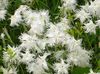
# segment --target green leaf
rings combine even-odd
[[[74,69],[73,67],[73,70],[71,74],[88,74],[90,69],[88,67],[84,68],[79,67],[75,67]]]
[[[0,74],[3,74],[2,68],[0,68]]]

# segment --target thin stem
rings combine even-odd
[[[28,32],[26,31],[28,31],[25,25],[23,23],[22,27],[23,25],[24,31]]]
[[[6,46],[5,39],[3,37],[2,41],[4,49]]]
[[[3,30],[5,34],[11,43],[14,44],[14,43],[11,38],[6,28],[3,28]]]
[[[90,47],[92,48],[92,46],[90,42],[86,33],[84,33],[86,38],[88,42]]]

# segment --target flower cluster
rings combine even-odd
[[[7,12],[7,9],[6,11],[8,4],[8,0],[0,0],[0,20],[4,20],[5,18],[5,16]]]
[[[49,11],[47,10],[32,10],[29,6],[25,5],[20,5],[20,6],[14,13],[11,17],[10,20],[11,20],[10,25],[12,27],[23,25],[24,27],[28,27],[29,28],[26,32],[20,33],[22,34],[18,37],[20,41],[20,45],[19,45],[15,47],[11,47],[9,44],[6,50],[3,52],[3,59],[6,66],[5,68],[2,67],[1,69],[3,70],[4,74],[17,74],[17,66],[18,66],[22,63],[26,65],[26,69],[28,73],[37,74],[49,74],[51,68],[53,70],[53,73],[50,74],[69,74],[69,70],[72,69],[70,68],[75,66],[82,67],[91,67],[90,61],[91,59],[92,51],[87,50],[86,48],[82,46],[82,43],[83,39],[77,39],[72,35],[68,32],[68,31],[72,29],[73,27],[69,18],[68,19],[68,15],[66,12],[71,10],[72,11],[76,14],[73,15],[75,16],[74,20],[79,19],[82,27],[86,34],[87,33],[96,33],[96,29],[99,25],[100,28],[100,19],[99,21],[100,13],[99,15],[100,9],[100,0],[91,1],[89,5],[88,3],[85,5],[80,7],[80,9],[78,9],[76,8],[77,4],[77,1],[75,0],[62,0],[62,6],[60,7],[61,11],[63,8],[64,15],[60,17],[60,21],[56,23],[57,22],[54,23],[50,21]],[[0,2],[0,19],[4,19],[5,18],[6,10],[5,10],[7,6],[5,5],[7,1],[5,0],[0,0],[3,2]],[[96,15],[97,19],[96,21],[92,21],[92,17],[95,17]],[[89,74],[96,74],[91,71]],[[54,61],[50,61],[53,56],[54,60],[53,58]],[[61,46],[61,48],[57,48],[57,46]],[[4,38],[4,36],[2,33],[2,38]],[[25,0],[22,0],[23,2],[27,0]],[[28,0],[28,1],[32,1],[30,0]],[[98,74],[100,73],[95,73]],[[3,3],[3,7],[2,5]]]

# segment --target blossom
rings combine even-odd
[[[0,10],[0,20],[4,20],[5,18],[5,16],[7,12],[6,10]]]
[[[52,45],[60,43],[64,43],[63,42],[65,38],[65,33],[61,30],[55,25],[51,24],[50,27],[47,32],[46,35],[48,38],[48,42],[51,46]]]
[[[11,47],[9,44],[8,47],[3,53],[3,60],[5,64],[9,66],[9,65],[14,64],[19,64],[20,58],[18,54],[19,53],[17,49],[19,47],[13,47],[15,46]]]
[[[89,13],[89,3],[84,4],[86,5],[81,6],[82,10],[84,10]]]
[[[100,20],[97,20],[96,23],[97,27],[98,25],[100,29]]]
[[[100,13],[99,15],[100,11],[100,0],[95,0],[92,2],[91,0],[91,3],[88,9],[89,9],[90,14],[94,16],[100,17]]]
[[[54,70],[55,70],[57,74],[68,74],[68,72],[69,64],[66,64],[62,58],[60,63],[55,63],[54,66]]]
[[[19,23],[23,22],[27,24],[26,25],[31,27],[29,31],[27,32],[31,34],[36,34],[40,35],[44,32],[44,28],[47,26],[48,26],[49,21],[49,17],[48,13],[49,15],[48,11],[44,10],[40,11],[33,10],[31,9],[26,5],[22,5],[15,11],[14,15],[11,16],[11,21],[10,26],[16,26],[14,25],[19,26]]]
[[[29,31],[30,34],[36,34],[41,35],[43,32],[45,27],[49,25],[48,22],[49,24],[49,20],[48,11],[43,11],[45,10],[39,12],[35,11],[30,12],[30,14],[25,13],[26,16],[27,14],[27,17],[25,17],[25,20],[28,25],[31,25],[31,29]]]
[[[16,68],[12,67],[14,68],[9,68],[11,69],[1,67],[1,68],[3,72],[3,74],[17,74]]]
[[[14,14],[15,15],[12,15],[10,19],[11,19],[10,27],[11,26],[19,26],[19,23],[22,22],[21,10],[19,9],[17,9]]]
[[[8,45],[8,50],[7,48],[5,52],[3,52],[3,60],[6,62],[10,62],[15,61],[14,54],[15,56],[15,49],[17,48],[13,47],[10,47],[12,46]]]
[[[43,10],[41,11],[40,12],[40,16],[41,22],[45,22],[43,23],[45,24],[49,23],[49,19],[50,15],[49,17],[49,11],[47,10]]]
[[[70,29],[69,23],[70,25],[68,18],[67,20],[65,16],[64,18],[61,18],[60,22],[56,23],[57,28],[59,28],[59,30],[64,31],[64,32]]]
[[[54,57],[58,60],[61,58],[65,51],[63,50],[55,52],[55,56]]]
[[[79,40],[75,40],[74,37],[69,36],[67,35],[66,45],[67,47],[69,52],[74,51],[78,49],[82,49],[81,44],[82,40],[80,38]]]
[[[20,48],[24,49],[22,48],[27,49],[34,49],[34,51],[41,52],[43,51],[41,50],[44,50],[47,43],[47,40],[45,39],[37,39],[39,38],[35,35],[31,35],[26,33],[23,33],[19,38],[21,42]]]
[[[71,37],[70,34],[68,37],[67,35],[66,45],[68,50],[66,50],[70,53],[68,53],[66,61],[71,64],[73,64],[77,66],[83,67],[90,66],[89,61],[91,58],[90,59],[91,52],[86,50],[82,48],[81,44],[82,40],[81,39],[77,40],[73,38],[75,37]]]
[[[44,55],[42,56],[37,57],[33,63],[28,64],[27,68],[29,72],[33,72],[35,74],[42,74],[46,73],[44,69],[48,70],[47,62],[46,61],[47,56],[51,54],[49,53],[44,53]]]
[[[0,0],[0,20],[4,20],[5,18],[5,16],[7,12],[6,7],[7,9],[8,4],[8,0]]]
[[[10,26],[16,26],[14,25],[19,26],[18,24],[22,21],[22,20],[20,15],[14,15],[12,16],[11,16],[10,20],[11,18],[11,22]]]
[[[94,33],[95,34],[96,33],[96,29],[97,25],[95,25],[90,19],[89,23],[83,24],[85,25],[84,28],[86,31],[84,32],[89,33]]]
[[[14,15],[12,15],[10,19],[11,19],[10,27],[11,26],[19,26],[19,23],[23,22],[22,17],[22,12],[23,12],[27,11],[25,10],[29,8],[25,5],[21,5],[15,12]]]
[[[24,53],[20,53],[22,57],[20,61],[21,62],[26,63],[24,64],[28,64],[33,61],[34,61],[34,57],[35,55],[29,52],[31,51],[27,50],[23,52],[26,52]]]
[[[90,14],[85,11],[86,10],[81,9],[81,10],[76,12],[76,18],[79,18],[82,23],[87,19],[91,18],[90,17]]]
[[[47,74],[43,68],[44,67],[42,67],[37,64],[33,62],[34,63],[29,63],[27,67],[26,68],[29,73],[40,74]]]
[[[63,8],[64,7],[68,9],[73,9],[74,11],[76,4],[76,0],[62,0],[63,4]]]
[[[1,39],[4,39],[5,35],[4,33],[1,33]]]
[[[7,8],[8,4],[8,0],[0,0],[0,10],[5,9]]]
[[[32,46],[33,48],[36,44],[37,38],[36,36],[32,36],[26,33],[24,33],[20,36],[19,37],[19,38],[21,42],[21,43],[20,47],[28,49],[32,49]]]
[[[84,67],[90,66],[89,61],[91,58],[90,59],[91,52],[87,51],[83,49],[77,49],[69,53],[67,57],[69,58],[66,60],[67,62],[73,64],[77,66]]]
[[[91,70],[90,68],[90,73],[88,74],[100,74],[99,72],[97,73],[93,72],[92,68]]]
[[[45,69],[49,69],[48,68],[46,60],[47,56],[51,54],[49,53],[44,53],[43,56],[38,56],[40,57],[36,58],[36,62],[37,64]]]

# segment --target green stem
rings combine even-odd
[[[27,32],[28,31],[25,25],[23,23],[22,27],[23,26],[25,32]]]
[[[6,46],[5,39],[3,37],[2,41],[4,49]]]
[[[90,47],[92,48],[92,46],[90,42],[86,33],[84,33],[86,38],[88,42]]]
[[[23,74],[24,74],[24,71],[21,65],[19,65],[21,69],[22,73]]]
[[[14,44],[14,43],[11,38],[9,34],[8,33],[7,29],[5,28],[3,28],[3,30],[5,34],[11,43]]]

